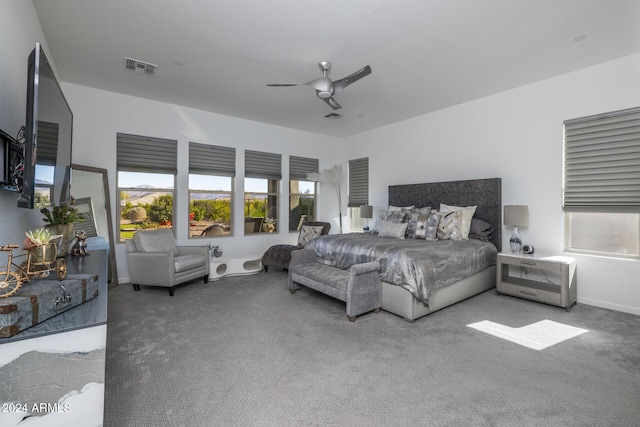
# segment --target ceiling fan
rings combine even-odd
[[[342,108],[341,106],[333,97],[347,86],[372,73],[371,67],[368,65],[350,75],[338,80],[333,81],[327,76],[328,71],[331,67],[331,63],[324,61],[319,63],[319,65],[323,73],[323,77],[305,83],[297,84],[267,84],[267,86],[278,87],[303,86],[309,86],[315,89],[318,97],[324,101],[335,110]]]

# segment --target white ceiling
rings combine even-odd
[[[640,0],[179,0],[33,0],[61,81],[68,82],[262,122],[334,136],[346,136],[594,65],[640,52]],[[330,61],[333,65],[329,75],[335,81],[369,64],[374,72],[346,89],[334,98],[343,106],[339,120],[322,117],[334,111],[308,87],[267,88],[266,83],[303,83],[322,76],[318,61]],[[124,56],[158,65],[156,76],[150,77],[124,70]]]

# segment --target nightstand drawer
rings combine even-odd
[[[556,292],[548,290],[542,289],[534,285],[524,286],[514,284],[506,282],[502,282],[499,287],[499,292],[505,294],[519,297],[559,306],[565,306],[562,301],[560,289]]]
[[[548,271],[552,271],[561,272],[563,263],[536,258],[526,258],[521,256],[519,257],[512,257],[501,255],[501,263],[503,264],[514,265],[529,268],[536,268]]]

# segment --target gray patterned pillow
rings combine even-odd
[[[386,210],[381,210],[377,213],[376,217],[373,228],[372,228],[371,232],[376,233],[378,233],[380,228],[382,224],[382,222],[386,221],[390,213]]]
[[[323,226],[315,226],[303,225],[300,232],[298,239],[298,246],[304,246],[311,240],[315,238],[320,236],[323,230]]]
[[[422,207],[424,208],[413,209],[411,212],[411,217],[409,218],[407,230],[407,238],[416,238],[416,232],[418,219],[421,214],[426,221],[431,210],[431,207]]]
[[[416,227],[416,239],[422,239],[430,241],[434,241],[437,240],[437,235],[438,227],[441,215],[437,210],[431,210],[428,215],[423,214],[419,215],[417,220]]]
[[[379,235],[381,237],[391,237],[399,239],[404,239],[408,223],[397,223],[386,221],[381,224]]]

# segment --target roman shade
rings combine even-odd
[[[640,212],[640,107],[564,121],[564,187],[563,202],[564,210],[570,212],[586,211],[611,212]]]
[[[196,174],[235,177],[235,165],[236,153],[235,148],[203,144],[192,142],[189,143],[189,173]]]
[[[318,159],[309,158],[293,156],[289,156],[289,172],[290,180],[308,181],[307,174],[315,172],[318,172],[319,164]]]
[[[368,158],[362,158],[360,159],[350,160],[348,164],[349,168],[348,173],[348,207],[359,207],[362,205],[368,205],[368,184],[369,165]]]
[[[176,174],[177,172],[177,141],[172,140],[119,133],[117,135],[117,167],[119,171]]]
[[[281,178],[281,155],[272,153],[245,150],[245,177],[250,178],[256,178],[280,180]]]

